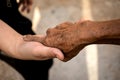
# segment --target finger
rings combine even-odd
[[[65,28],[70,26],[74,24],[70,22],[63,22],[65,23],[60,24],[55,27],[55,29],[65,29]]]
[[[27,13],[29,13],[32,8],[31,4],[30,6],[29,4],[27,7]]]
[[[63,60],[64,59],[64,55],[63,54],[59,49],[47,47],[45,46],[38,46],[40,47],[36,48],[36,53],[40,53],[41,54],[36,54],[36,58],[42,60],[44,60],[54,58],[58,58],[59,60]]]
[[[19,8],[21,5],[22,4],[24,3],[24,0],[20,0],[18,4]]]
[[[28,41],[36,41],[42,43],[44,41],[45,37],[45,35],[24,35],[23,38],[23,40]]]
[[[32,7],[33,1],[31,0],[27,0],[27,12],[29,13]]]
[[[55,28],[49,28],[47,29],[47,35],[51,35],[53,33],[54,34],[57,31],[58,32],[58,30],[62,30],[62,29],[65,29],[73,25],[73,23],[70,22],[65,22],[56,26]],[[54,32],[54,33],[53,32]]]
[[[23,13],[27,8],[27,4],[28,3],[24,2],[21,10]]]
[[[43,43],[46,37],[45,35],[34,35],[33,37],[35,42],[36,41],[42,43]]]
[[[20,0],[18,4],[19,8],[22,4],[21,10],[22,12],[26,10],[27,8],[27,1],[25,0]]]
[[[32,5],[33,3],[33,1],[31,0],[27,0],[27,4],[29,5]]]
[[[18,4],[19,8],[22,4],[21,11],[23,12],[26,8],[27,5],[26,0],[20,0]]]
[[[59,60],[64,60],[64,56],[62,52],[59,50],[54,48],[53,52]]]

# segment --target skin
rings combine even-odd
[[[29,41],[35,41],[40,42],[47,46],[54,47],[58,48],[58,49],[62,50],[62,53],[63,51],[65,57],[63,61],[65,61],[65,62],[71,59],[76,56],[79,52],[80,51],[86,46],[92,44],[111,44],[120,45],[120,19],[116,20],[104,21],[95,22],[97,21],[80,21],[75,23],[67,22],[61,24],[56,26],[56,27],[47,30],[47,35],[46,37],[41,39],[41,38],[35,35],[30,35],[24,36],[24,40]]]
[[[22,6],[21,11],[24,12],[25,10],[29,13],[32,7],[33,1],[34,0],[20,0],[18,4],[20,6]]]
[[[0,21],[0,50],[6,53],[5,55],[15,58],[25,60],[45,60],[53,58],[57,58],[61,60],[65,59],[64,58],[63,54],[59,49],[50,47],[47,47],[42,44],[38,42],[27,42],[23,40],[23,36],[21,35],[11,28],[11,27],[1,20]],[[44,37],[43,35],[39,35],[39,38],[43,38]]]

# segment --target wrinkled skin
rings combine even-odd
[[[96,38],[91,38],[91,36],[93,36],[91,32],[86,28],[89,21],[80,21],[76,23],[74,23],[66,22],[56,26],[55,28],[49,29],[47,31],[47,36],[43,39],[39,38],[39,36],[33,35],[26,35],[24,38],[24,40],[29,41],[37,41],[43,43],[44,45],[57,48],[63,51],[65,57],[63,61],[65,61],[65,62],[71,59],[78,54],[80,50],[81,50],[87,45],[94,41],[95,41]]]

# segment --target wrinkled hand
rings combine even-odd
[[[22,6],[21,10],[22,12],[26,10],[29,14],[30,11],[33,3],[33,0],[20,0],[18,4],[19,4],[19,6],[23,5]]]
[[[78,54],[80,50],[82,50],[85,46],[89,44],[95,40],[96,39],[91,37],[94,35],[90,34],[92,33],[88,31],[90,31],[87,25],[88,25],[88,21],[79,21],[81,22],[74,23],[66,22],[56,26],[55,28],[49,29],[47,31],[47,35],[43,40],[39,39],[40,38],[35,35],[26,35],[28,36],[24,37],[24,40],[30,41],[28,40],[36,41],[40,42],[47,46],[54,47],[55,47],[63,51],[65,57],[63,61],[67,61],[71,59]]]

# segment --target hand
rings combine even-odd
[[[55,28],[49,29],[47,31],[47,35],[44,40],[38,39],[40,38],[35,35],[28,35],[23,39],[29,41],[29,40],[36,41],[40,42],[47,46],[54,47],[55,47],[63,51],[65,57],[63,61],[67,61],[71,59],[78,54],[80,50],[81,50],[86,46],[89,44],[90,44],[96,40],[96,39],[93,35],[91,31],[91,30],[88,29],[92,27],[89,26],[88,28],[89,21],[80,21],[75,23],[67,22],[66,22],[56,26]]]
[[[61,60],[65,59],[64,58],[63,54],[62,53],[59,49],[55,48],[47,47],[40,43],[36,42],[31,42],[33,41],[29,42],[23,41],[23,39],[19,41],[21,43],[17,44],[17,46],[15,50],[16,50],[14,56],[14,57],[25,60],[45,60],[53,58],[57,58]],[[39,38],[43,38],[44,37],[40,35]]]
[[[43,45],[42,44],[37,42],[33,42],[29,41],[29,42],[23,40],[23,36],[22,35],[18,33],[8,25],[4,22],[1,19],[0,21],[0,28],[1,26],[0,30],[1,34],[0,35],[0,50],[4,52],[5,53],[6,53],[5,55],[15,58],[25,60],[44,60],[48,59],[55,58],[57,57],[58,59],[63,60],[64,58],[64,57],[61,51],[58,49],[50,47],[47,47]],[[45,36],[40,35],[39,38],[40,39],[44,38]]]
[[[20,0],[19,5],[19,6],[23,5],[22,6],[21,10],[22,12],[26,10],[29,14],[30,11],[33,3],[33,0]]]
[[[89,41],[86,40],[84,36],[85,36],[84,33],[85,33],[83,28],[81,27],[86,27],[86,22],[82,21],[78,21],[80,22],[72,23],[70,22],[66,22],[56,26],[56,27],[52,29],[48,29],[47,33],[47,37],[45,39],[42,43],[45,45],[58,48],[59,49],[63,51],[65,57],[63,61],[65,61],[65,62],[71,59],[78,54],[80,50],[82,50],[85,46],[89,44]],[[86,36],[87,38],[87,35]]]

